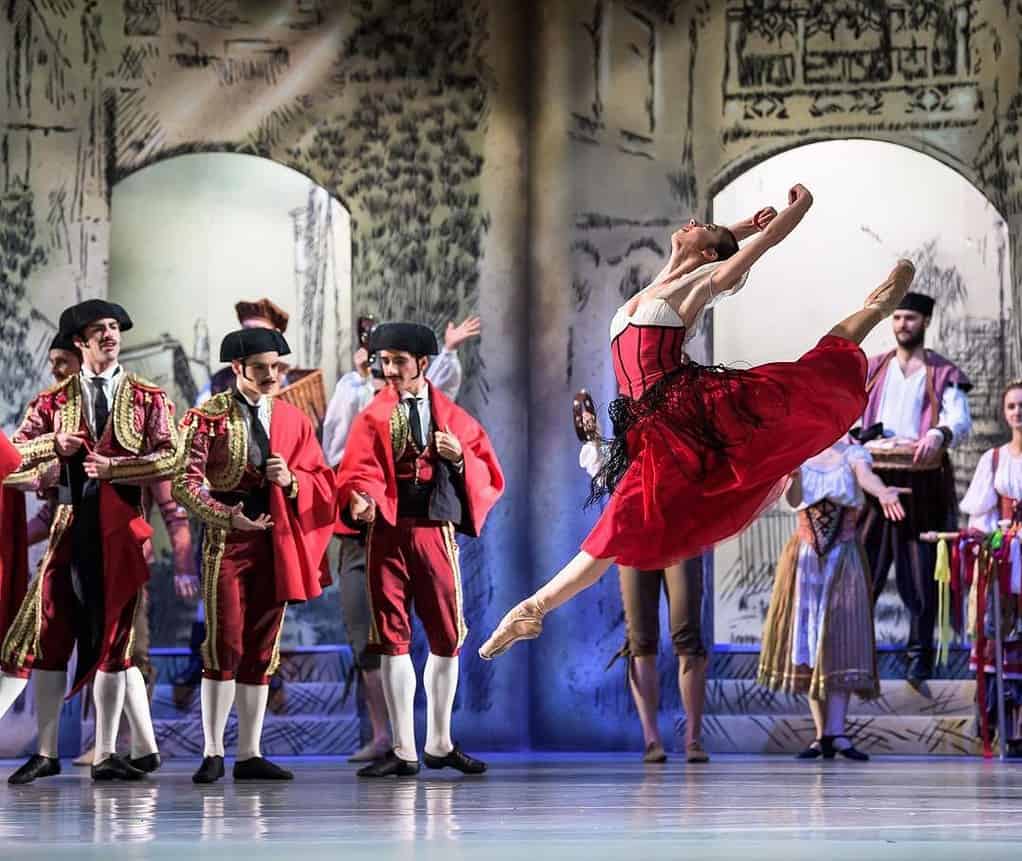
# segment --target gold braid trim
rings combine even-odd
[[[200,652],[204,667],[214,671],[220,669],[216,647],[218,632],[218,590],[220,571],[226,543],[227,530],[209,526],[205,531],[202,550],[201,574],[206,626],[206,637],[201,646]]]
[[[463,616],[463,596],[460,563],[460,551],[456,541],[453,524],[445,523],[441,528],[449,562],[451,566],[455,589],[458,638],[458,648],[462,646],[468,634],[468,628]]]
[[[162,479],[174,474],[177,463],[177,453],[176,448],[172,448],[154,460],[137,463],[118,464],[113,462],[110,466],[110,480],[115,481],[133,480],[141,478]]]
[[[82,400],[79,376],[75,374],[59,386],[64,388],[65,401],[59,408],[60,423],[62,432],[67,433],[77,433],[81,427],[82,417]]]
[[[25,492],[33,491],[38,487],[41,477],[48,471],[53,468],[59,469],[59,459],[51,458],[40,462],[33,466],[21,468],[16,472],[9,475],[3,482],[3,486],[21,490]]]
[[[27,441],[14,443],[14,446],[20,454],[23,467],[22,470],[31,469],[41,462],[49,461],[56,457],[55,438],[55,433],[47,433]]]
[[[244,418],[229,391],[218,397],[226,396],[225,407],[216,415],[227,415],[228,461],[221,470],[207,470],[207,479],[211,488],[218,491],[230,491],[237,487],[243,476],[248,456],[248,437]]]
[[[200,495],[192,492],[186,480],[185,466],[194,436],[198,429],[196,423],[192,422],[186,426],[183,440],[179,443],[177,463],[173,481],[173,495],[175,500],[190,512],[212,528],[224,530],[230,529],[231,515],[222,512],[210,504]]]
[[[125,380],[119,385],[115,394],[111,412],[115,439],[126,450],[135,455],[139,455],[142,450],[144,442],[144,429],[136,428],[135,423],[135,400],[136,378],[133,374],[127,374]],[[151,404],[153,392],[143,390],[143,399],[147,408]]]
[[[140,592],[134,600],[132,610],[132,622],[125,648],[120,658],[121,662],[128,662],[133,653],[136,639],[136,631],[135,618],[137,611],[137,605],[140,598]]]
[[[40,644],[40,634],[42,626],[42,603],[41,598],[42,586],[54,553],[72,521],[73,511],[71,505],[58,505],[51,528],[47,550],[40,564],[37,575],[33,581],[6,636],[0,649],[4,663],[8,666],[20,668],[29,654],[38,660],[42,655]]]
[[[266,676],[271,676],[275,674],[279,668],[280,662],[280,645],[284,624],[284,620],[288,603],[285,603],[282,609],[270,661],[266,671]]]
[[[395,463],[401,458],[410,437],[410,426],[408,418],[399,401],[390,416],[390,430],[393,453]]]

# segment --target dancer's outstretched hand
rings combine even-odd
[[[461,344],[473,338],[479,337],[481,333],[481,321],[479,316],[470,316],[460,324],[456,326],[453,322],[449,322],[446,329],[444,339],[446,351],[452,352],[458,349]]]
[[[794,205],[801,202],[808,206],[812,203],[813,199],[811,194],[805,186],[800,183],[795,185],[789,190],[788,201],[789,205]]]
[[[903,520],[906,516],[904,508],[899,498],[900,495],[907,494],[911,494],[911,489],[909,488],[887,486],[877,493],[877,497],[886,518],[895,522]]]
[[[772,207],[765,207],[756,212],[752,219],[754,225],[760,231],[764,231],[769,224],[778,214],[776,209]]]
[[[243,513],[241,504],[237,504],[232,511],[231,524],[231,528],[240,531],[263,531],[273,527],[273,522],[268,514],[261,514],[252,520]]]

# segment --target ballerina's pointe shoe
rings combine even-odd
[[[868,295],[864,305],[864,309],[881,311],[885,317],[893,312],[909,289],[915,274],[915,267],[908,259],[901,259],[896,264],[885,281]]]
[[[512,645],[520,640],[533,639],[539,636],[542,630],[542,619],[545,611],[540,602],[533,597],[518,604],[507,613],[494,631],[478,651],[480,658],[491,660],[507,651]]]

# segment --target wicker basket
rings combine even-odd
[[[323,373],[321,369],[302,369],[292,368],[287,371],[288,385],[279,391],[278,397],[301,410],[309,417],[318,433],[326,410],[326,394]]]

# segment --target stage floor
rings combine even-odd
[[[1022,844],[1022,764],[951,758],[881,758],[865,765],[847,762],[799,763],[787,757],[716,756],[709,765],[687,766],[674,757],[664,766],[643,766],[634,755],[503,755],[490,756],[491,771],[480,779],[422,772],[417,779],[367,781],[354,778],[355,767],[332,759],[291,759],[297,780],[288,784],[236,784],[229,778],[211,787],[195,787],[189,780],[195,763],[176,760],[142,784],[93,785],[85,770],[66,765],[64,774],[26,787],[0,786],[0,858],[193,859],[408,859],[607,859],[814,859],[941,859],[1018,857]],[[19,763],[1,762],[4,776]]]

